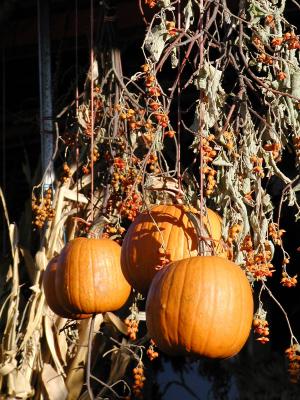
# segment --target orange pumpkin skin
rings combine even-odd
[[[117,310],[124,305],[130,294],[131,288],[122,273],[120,262],[121,247],[115,242],[109,239],[93,239],[80,237],[69,242],[63,249],[58,259],[58,264],[55,282],[56,292],[60,303],[69,311],[73,313],[100,313]]]
[[[71,319],[85,319],[91,317],[91,314],[76,314],[68,312],[58,301],[55,288],[55,280],[57,268],[57,264],[58,256],[51,259],[46,268],[44,272],[43,279],[43,284],[46,301],[48,305],[53,312],[61,317]]]
[[[227,358],[233,356],[239,352],[245,343],[249,335],[253,317],[253,299],[251,287],[243,271],[233,262],[217,256],[200,256],[178,261],[170,264],[159,272],[154,278],[149,291],[146,306],[146,321],[149,334],[154,340],[158,347],[164,352],[171,355],[183,355],[192,354],[212,358]]]
[[[124,239],[122,247],[121,260],[122,270],[124,275],[130,284],[141,293],[146,294],[153,278],[157,271],[157,267],[160,263],[160,256],[159,249],[163,247],[167,249],[170,253],[170,261],[176,261],[181,259],[198,255],[198,244],[197,233],[194,224],[188,217],[181,205],[156,205],[151,210],[151,214],[147,212],[139,214],[130,227]],[[203,242],[205,253],[211,255],[212,246],[214,243],[215,254],[226,257],[224,249],[220,243],[221,238],[222,220],[218,214],[207,208],[207,217],[203,218],[205,230],[203,236],[211,237],[214,241]]]

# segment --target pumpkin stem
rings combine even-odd
[[[105,224],[109,223],[110,221],[104,216],[102,215],[94,221],[92,223],[88,232],[87,237],[90,238],[101,238],[102,236]]]
[[[196,215],[191,211],[187,211],[186,213],[188,217],[193,224],[197,233],[198,244],[198,248],[197,250],[199,255],[206,255],[207,251],[208,251],[206,247],[208,243],[209,249],[210,256],[211,255],[215,255],[215,243],[214,245],[215,240],[210,236],[209,231],[205,224],[201,224],[200,221]]]

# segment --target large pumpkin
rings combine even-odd
[[[158,273],[153,280],[148,294],[146,306],[146,318],[149,334],[154,340],[159,348],[164,352],[171,355],[180,355],[193,354],[213,358],[228,358],[239,352],[245,343],[249,335],[253,316],[253,300],[251,287],[243,271],[234,263],[224,258],[213,256],[198,256],[172,263]]]
[[[122,270],[126,278],[131,285],[140,292],[145,294],[147,291],[160,263],[163,248],[170,252],[169,257],[170,261],[177,261],[177,260],[198,255],[198,241],[197,232],[195,226],[186,213],[181,205],[157,205],[152,208],[150,212],[140,213],[131,225],[124,239],[122,247],[121,260]],[[203,236],[211,240],[203,241],[203,255],[211,255],[213,245],[215,254],[225,256],[225,252],[221,242],[221,237],[222,219],[218,214],[207,208],[207,216],[203,216],[203,225],[204,229]]]
[[[76,238],[68,243],[63,249],[58,259],[55,287],[59,302],[69,311],[73,313],[99,313],[116,310],[123,306],[127,300],[131,290],[130,286],[124,277],[121,270],[120,259],[121,247],[115,242],[109,239],[100,239]]]
[[[43,284],[46,301],[51,310],[58,315],[64,318],[73,319],[82,319],[89,318],[92,314],[76,314],[69,312],[59,303],[55,287],[55,280],[57,268],[57,264],[58,256],[56,256],[49,262],[44,272],[43,279]]]

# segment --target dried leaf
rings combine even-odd
[[[110,321],[122,334],[127,335],[128,333],[127,327],[121,319],[113,313],[111,312],[106,312],[104,317],[105,321]]]
[[[185,30],[186,32],[193,23],[194,21],[194,15],[192,2],[193,1],[189,0],[183,11],[185,20]]]
[[[46,363],[44,363],[42,374],[41,373],[43,383],[49,400],[63,400],[67,399],[68,393],[64,380],[50,364]]]
[[[35,257],[35,261],[37,268],[37,269],[42,271],[45,270],[48,263],[48,260],[46,256],[45,250],[44,246],[42,249],[37,252]]]
[[[68,199],[68,200],[77,201],[84,204],[88,204],[89,201],[86,196],[81,193],[77,193],[76,190],[72,190],[65,188],[64,189],[64,197]]]
[[[31,282],[33,282],[36,274],[36,266],[33,258],[29,251],[27,249],[20,246],[19,248],[21,255],[22,253],[23,259],[24,259],[28,274],[29,274]]]
[[[158,6],[162,8],[169,8],[173,9],[175,7],[171,7],[171,0],[159,0],[158,2]]]
[[[177,49],[175,46],[172,50],[171,57],[171,67],[174,68],[172,69],[177,68],[179,61],[179,60],[177,56]]]
[[[95,81],[98,79],[99,75],[98,61],[95,59],[94,58],[92,69],[90,67],[87,77],[87,79],[91,81],[92,78],[94,82]]]
[[[61,364],[56,350],[54,336],[52,327],[53,325],[51,320],[48,315],[45,315],[44,320],[44,326],[45,334],[48,346],[58,374],[65,376],[64,368]]]
[[[68,368],[67,376],[65,381],[68,391],[68,400],[77,400],[82,389],[84,383],[85,369],[84,367],[86,362],[88,347],[89,330],[90,324],[90,319],[80,321],[78,330],[79,340],[77,353]],[[103,321],[103,314],[98,314],[95,318],[94,324],[94,328],[95,332],[100,329],[100,327]]]
[[[147,34],[144,44],[145,44],[145,48],[149,51],[150,55],[154,62],[156,62],[159,60],[164,48],[166,40],[166,32],[167,34],[166,28],[164,23],[160,23],[159,25],[155,25]]]
[[[30,398],[34,395],[34,391],[31,386],[30,382],[27,378],[24,370],[15,369],[8,377],[8,391],[7,395],[14,396],[18,399],[26,399]]]
[[[232,166],[232,164],[229,160],[227,155],[222,149],[218,154],[217,156],[212,163],[212,165],[221,167]]]
[[[17,367],[17,363],[15,359],[11,359],[13,360],[8,361],[3,364],[0,365],[0,375],[3,376],[4,376],[10,373]]]

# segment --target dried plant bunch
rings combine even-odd
[[[285,232],[282,225],[283,208],[299,220],[300,100],[300,78],[299,39],[296,28],[288,20],[289,2],[241,0],[237,3],[202,0],[196,1],[140,0],[138,6],[146,26],[142,47],[137,49],[143,56],[143,64],[136,67],[131,76],[124,77],[120,52],[114,38],[113,8],[109,1],[101,3],[101,39],[90,52],[90,67],[79,93],[74,93],[74,101],[60,112],[55,121],[57,140],[55,163],[57,179],[50,184],[44,180],[32,190],[34,241],[41,243],[38,251],[33,257],[28,249],[21,249],[17,241],[17,228],[7,217],[13,262],[8,273],[9,293],[1,310],[3,328],[0,355],[1,372],[0,392],[6,391],[9,395],[42,398],[41,392],[32,388],[43,387],[50,398],[54,384],[64,396],[92,396],[93,388],[99,392],[93,397],[117,396],[142,398],[146,371],[144,364],[147,354],[155,363],[155,345],[170,354],[182,349],[214,357],[228,357],[239,351],[247,339],[252,321],[257,341],[266,345],[272,338],[272,319],[268,317],[268,298],[274,301],[286,320],[290,341],[285,344],[291,381],[299,382],[299,343],[286,311],[270,289],[269,281],[291,291],[297,284],[297,274],[292,255],[285,248]],[[194,283],[184,298],[197,298],[207,312],[208,306],[200,294],[201,290],[216,298],[219,288],[225,296],[224,304],[215,304],[219,319],[229,333],[217,351],[218,329],[205,330],[196,318],[196,311],[176,302],[178,295],[174,294],[170,305],[159,297],[173,288],[162,288],[170,272],[178,277],[176,288],[182,285],[183,273]],[[103,244],[100,256],[106,274],[98,281],[112,283],[114,296],[103,292],[98,295],[90,273],[95,263],[93,257],[95,239]],[[122,266],[125,277],[136,288],[130,309],[117,314],[110,312],[126,302],[130,289],[118,265],[115,272],[109,271],[107,249],[111,248],[115,266],[119,262],[122,244]],[[163,304],[173,309],[167,316],[183,342],[173,341],[173,350],[161,331],[166,312]],[[213,338],[210,349],[193,343],[185,336],[193,318],[203,342],[208,334]],[[142,297],[137,291],[146,294],[152,281],[148,301],[148,329],[155,336],[146,352],[146,342]],[[75,317],[99,312],[104,314],[72,322],[52,316],[45,302],[45,296],[51,308],[63,306],[62,317]],[[20,261],[25,262],[30,280],[30,290],[25,291],[20,272]],[[221,312],[225,303],[232,314],[228,323]],[[183,313],[184,326],[174,319],[173,312]],[[110,357],[110,374],[104,369],[103,356]],[[92,359],[105,380],[94,376]],[[208,288],[199,277],[204,270],[210,283]],[[251,287],[258,307],[253,315]],[[52,257],[63,252],[57,267]],[[243,285],[245,297],[239,295],[238,282]],[[72,254],[73,238],[80,246]],[[236,297],[230,299],[228,291],[232,286]],[[88,299],[88,307],[82,307],[82,296]],[[49,286],[42,286],[42,270]],[[68,285],[69,279],[76,284],[73,292]],[[236,332],[236,340],[229,344],[232,332]],[[233,274],[223,272],[225,263]],[[215,323],[213,314],[205,319]],[[100,347],[100,337],[107,344]],[[76,268],[71,270],[71,258]]]

